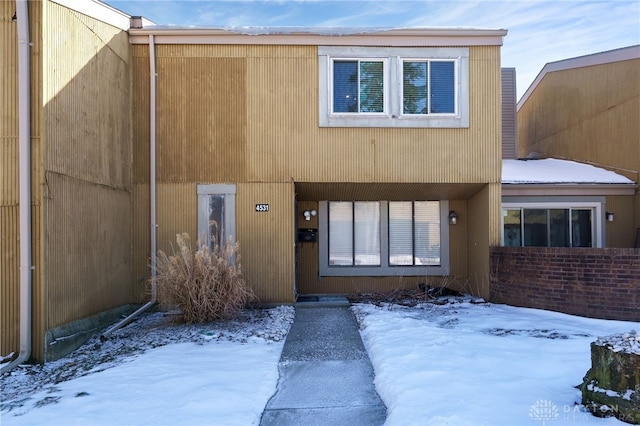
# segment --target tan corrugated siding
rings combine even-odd
[[[18,206],[8,206],[2,205],[0,209],[0,224],[1,228],[0,251],[3,255],[0,259],[0,279],[2,283],[0,295],[2,302],[0,314],[0,322],[2,326],[0,337],[0,353],[5,355],[19,350],[19,254],[17,247],[18,235]]]
[[[150,195],[148,184],[134,184],[132,193],[133,201],[133,205],[132,209],[133,213],[133,253],[132,257],[133,263],[133,276],[134,288],[133,292],[134,296],[133,301],[140,303],[148,301],[150,297],[150,285],[148,281],[150,277],[150,258],[151,254],[150,241],[150,209],[149,205]]]
[[[158,90],[158,117],[157,138],[158,160],[157,168],[159,182],[232,181],[243,180],[245,175],[244,156],[246,122],[245,117],[245,60],[236,58],[172,58],[159,56],[157,60],[159,85]]]
[[[17,105],[18,101],[17,68],[17,25],[11,21],[15,8],[15,2],[0,2],[0,9],[0,74],[0,114],[3,118],[0,122],[0,254],[0,299],[3,303],[0,307],[0,354],[4,355],[19,351],[19,283],[18,216],[18,128]]]
[[[129,192],[95,184],[55,173],[47,172],[47,178],[49,194],[46,203],[45,229],[47,229],[45,242],[47,281],[46,291],[47,325],[49,329],[105,310],[131,302],[131,205]]]
[[[292,182],[285,183],[241,183],[237,185],[236,214],[237,239],[240,245],[241,264],[244,276],[253,287],[262,303],[281,302],[294,302],[294,224],[294,186]],[[269,212],[256,212],[254,204],[269,203]]]
[[[450,267],[450,276],[464,283],[468,275],[468,264],[467,239],[468,227],[470,226],[468,205],[466,200],[449,200],[449,209],[456,212],[458,216],[458,221],[457,225],[444,225],[449,227],[449,245]]]
[[[274,59],[261,57],[248,59],[247,79],[248,99],[247,167],[250,179],[280,180],[292,176],[296,181],[381,182],[471,182],[498,181],[500,173],[500,92],[499,49],[495,47],[470,47],[470,97],[471,124],[469,129],[391,129],[369,128],[318,128],[318,68],[316,48],[310,45],[308,55]]]
[[[500,240],[501,188],[500,183],[493,183],[486,186],[468,201],[467,232],[467,246],[469,285],[472,293],[487,298],[489,297],[489,251],[491,246],[497,246],[501,244]]]
[[[506,68],[501,70],[502,82],[502,159],[512,159],[516,158],[516,81],[516,70],[513,68]]]
[[[158,119],[159,179],[163,181],[282,181],[287,180],[321,182],[497,182],[500,178],[501,129],[499,47],[470,47],[470,99],[471,123],[469,129],[440,129],[318,128],[318,60],[316,46],[157,46],[158,82]],[[145,46],[135,46],[134,81],[148,86],[148,60]],[[147,181],[145,146],[136,146],[136,181]],[[136,119],[135,140],[143,145],[146,143],[148,121]],[[134,98],[134,111],[146,114],[148,100],[143,98],[147,89],[140,89],[142,93]],[[226,150],[227,161],[215,153]],[[242,58],[233,56],[243,51],[247,54]]]
[[[44,108],[44,123],[47,142],[44,157],[46,170],[118,188],[129,188],[131,179],[130,114],[130,90],[128,42],[128,35],[118,29],[53,3],[47,3],[48,14],[44,42],[47,46],[47,54],[43,61],[46,85],[43,102]]]
[[[592,161],[632,170],[640,170],[640,127],[636,121],[627,118],[640,116],[640,68],[640,59],[554,72],[547,74],[518,113],[521,156],[525,156],[532,152],[551,153],[573,159]],[[629,178],[637,179],[637,174]]]
[[[158,224],[157,233],[157,237],[158,249],[171,254],[176,246],[176,234],[185,232],[189,234],[194,246],[198,238],[197,231],[197,186],[193,183],[163,183],[157,185],[157,220]]]
[[[614,213],[614,222],[605,221],[604,224],[606,232],[606,247],[635,247],[635,240],[636,236],[634,222],[634,197],[624,196],[608,196],[606,200],[605,211]]]
[[[640,114],[640,59],[632,59],[547,73],[518,111],[518,142],[519,156],[523,157],[535,152],[550,156],[595,163],[611,169],[637,182],[640,180],[640,129],[637,118]],[[627,233],[635,233],[635,229],[640,227],[640,208],[634,207],[634,223],[627,229]],[[640,206],[640,192],[634,196],[635,206]]]
[[[37,335],[43,340],[45,331],[81,318],[132,302],[132,216],[131,181],[132,150],[131,145],[130,67],[129,48],[127,34],[102,22],[52,2],[42,2],[45,16],[42,43],[46,52],[42,62],[44,86],[42,100],[44,150],[42,154],[44,168],[39,179],[44,190],[43,227],[46,237],[42,244],[44,264],[39,267],[40,279],[47,277],[34,292],[41,301],[42,311],[33,317],[38,325]]]

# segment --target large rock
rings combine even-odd
[[[612,415],[625,422],[633,424],[640,424],[640,333],[631,332],[600,338],[591,344],[591,357],[592,367],[587,373],[581,386],[582,394],[582,402],[594,415],[602,417]]]

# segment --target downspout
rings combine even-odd
[[[31,228],[31,173],[30,126],[31,122],[30,111],[30,52],[28,7],[27,0],[16,0],[18,67],[18,84],[19,168],[19,233],[20,269],[19,273],[20,287],[20,352],[16,359],[0,369],[0,374],[10,370],[16,366],[30,360],[32,348],[31,344],[32,334],[31,330],[32,322],[32,251]]]
[[[151,261],[151,297],[150,301],[128,316],[113,326],[100,336],[103,341],[113,332],[131,322],[136,316],[157,304],[157,290],[156,286],[157,266],[157,229],[156,206],[156,75],[155,41],[154,35],[149,35],[149,52],[150,74],[150,125],[150,239]]]

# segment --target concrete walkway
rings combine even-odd
[[[320,297],[317,301],[296,303],[296,317],[285,342],[279,365],[279,380],[276,392],[269,401],[262,415],[261,425],[305,425],[349,425],[382,425],[386,418],[386,408],[373,386],[374,372],[360,336],[355,318],[349,309],[349,305],[345,298]]]

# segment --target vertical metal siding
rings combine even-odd
[[[244,180],[245,173],[244,156],[246,120],[245,107],[245,60],[236,58],[177,58],[158,57],[158,125],[157,132],[158,160],[158,179],[163,182],[232,181]]]
[[[0,354],[4,355],[14,352],[19,352],[19,261],[18,238],[18,132],[17,101],[18,95],[17,86],[17,26],[11,19],[15,10],[15,2],[0,2],[0,61],[3,65],[0,69],[0,114],[3,118],[0,122],[0,254],[0,299],[2,303],[0,311]]]
[[[291,300],[293,287],[293,200],[285,197],[280,185],[287,188],[295,182],[360,182],[384,184],[425,182],[441,196],[452,191],[447,184],[467,184],[476,193],[479,184],[499,184],[501,169],[500,49],[496,46],[470,48],[470,127],[466,129],[442,129],[318,128],[318,59],[316,46],[262,46],[160,45],[157,49],[159,71],[158,86],[158,106],[159,180],[161,184],[238,183],[237,230],[246,275],[253,281],[263,302]],[[133,82],[141,85],[133,99],[135,182],[148,182],[148,134],[147,128],[148,46],[133,46]],[[453,236],[452,250],[456,272],[462,276],[466,273],[466,230]],[[144,225],[135,231],[136,251],[144,250],[147,212],[137,199],[147,187],[140,184],[140,194],[136,189],[136,222]],[[276,206],[289,205],[291,213],[259,215],[254,211],[255,203],[267,202],[265,196]],[[368,284],[385,288],[397,285],[397,279],[379,278]],[[363,197],[372,197],[377,189],[373,186],[360,189]],[[467,226],[483,228],[486,242],[490,233],[486,222]],[[184,209],[174,211],[179,216],[195,215],[195,210]],[[143,271],[142,258],[137,256],[135,271]],[[478,205],[484,209],[489,208],[489,200]],[[342,280],[336,290],[351,278]]]
[[[45,234],[45,268],[47,272],[46,301],[46,323],[48,329],[118,306],[130,303],[132,298],[131,281],[131,204],[129,192],[90,183],[59,174],[47,172],[47,178],[49,194],[46,201]]]
[[[640,71],[640,59],[612,63],[547,73],[518,113],[519,137],[523,157],[534,151],[634,170],[640,170],[640,127],[636,121],[628,117],[638,117],[640,113]],[[638,175],[628,177],[636,180]]]
[[[283,183],[242,183],[237,185],[236,214],[237,239],[240,245],[240,252],[243,275],[253,287],[262,303],[283,302],[294,302],[294,296],[294,186],[292,181]],[[255,207],[259,203],[269,203],[269,212],[256,212]]]
[[[193,183],[164,183],[157,186],[157,218],[158,226],[157,233],[158,249],[171,254],[176,247],[176,234],[187,232],[190,236],[194,249],[198,238],[197,231],[197,186]]]
[[[315,46],[293,46],[289,57],[285,47],[253,46],[246,58],[214,58],[215,54],[226,55],[234,49],[228,46],[174,46],[158,46],[159,84],[159,180],[168,182],[205,181],[227,182],[240,181],[280,181],[287,180],[315,182],[442,182],[457,183],[500,182],[501,129],[499,47],[470,47],[470,127],[466,129],[440,129],[318,128],[318,60]],[[136,164],[145,165],[145,121],[136,118]],[[148,74],[146,59],[134,62],[134,81],[142,81],[142,76]],[[143,111],[147,101],[136,96],[133,111]],[[194,58],[194,51],[209,53],[205,58]],[[136,181],[145,181],[144,173],[136,173]]]
[[[501,70],[502,82],[502,159],[512,159],[516,158],[516,70],[513,68],[505,68]]]
[[[469,129],[438,129],[318,128],[318,62],[314,46],[306,57],[282,58],[249,58],[247,73],[247,167],[250,180],[279,180],[293,177],[295,181],[337,182],[497,182],[500,176],[501,129],[499,47],[470,47],[470,97],[471,123]]]
[[[607,196],[606,202],[605,211],[614,213],[614,222],[603,221],[606,234],[606,241],[605,246],[608,247],[620,248],[635,247],[635,241],[636,235],[634,223],[634,197],[626,196]]]
[[[148,301],[150,297],[150,286],[148,281],[150,277],[149,271],[150,261],[150,193],[148,184],[134,184],[132,193],[133,201],[133,205],[132,209],[133,215],[132,227],[133,241],[133,254],[132,258],[133,262],[133,278],[134,286],[133,293],[135,302],[142,303]]]
[[[41,71],[36,84],[40,99],[36,104],[42,106],[34,120],[43,125],[43,151],[38,153],[37,187],[46,191],[37,194],[44,202],[37,234],[44,237],[39,244],[34,285],[34,339],[38,340],[35,358],[44,359],[44,335],[47,330],[132,301],[131,227],[132,214],[131,197],[131,120],[129,71],[130,65],[128,35],[118,29],[52,2],[38,2],[43,7],[42,34],[34,45],[47,52],[38,63]]]
[[[640,58],[547,73],[518,112],[519,156],[526,156],[533,152],[580,161],[591,162],[610,168],[636,182],[640,181],[640,127],[637,120],[640,114]],[[626,233],[635,233],[635,229],[640,226],[640,194],[634,195],[634,221]]]

